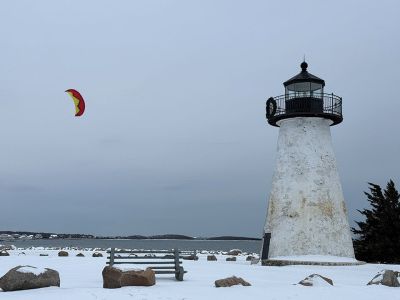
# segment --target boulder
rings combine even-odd
[[[238,285],[240,284],[244,286],[251,286],[251,284],[240,277],[233,276],[228,278],[220,279],[215,281],[215,287],[229,287],[234,285]]]
[[[228,254],[228,255],[235,256],[236,256],[242,253],[243,252],[239,249],[233,249],[229,251]]]
[[[10,256],[10,255],[6,250],[2,250],[1,252],[0,250],[0,256]]]
[[[58,256],[63,257],[67,257],[69,255],[67,251],[59,251],[58,254]]]
[[[366,284],[369,285],[384,285],[390,287],[400,287],[399,278],[400,273],[392,270],[383,270],[377,274],[371,281]]]
[[[228,257],[227,256],[226,261],[236,261],[236,257]]]
[[[254,257],[250,255],[246,257],[246,261],[251,261],[255,258]]]
[[[318,274],[314,274],[307,276],[305,279],[301,280],[298,284],[305,286],[333,286],[333,281],[330,279],[326,277],[322,276]]]
[[[185,260],[192,260],[196,261],[200,258],[196,255],[191,254],[193,255],[188,255],[181,257]]]
[[[0,278],[0,288],[4,291],[10,291],[32,289],[47,287],[52,286],[60,287],[60,280],[59,273],[56,271],[48,268],[42,269],[30,266],[17,266],[7,272],[4,276]]]
[[[155,274],[153,270],[149,268],[145,270],[131,270],[123,271],[117,268],[107,266],[102,270],[103,282],[103,288],[119,288],[125,286],[151,286],[155,284]]]
[[[155,285],[155,273],[152,269],[148,268],[145,270],[132,270],[124,271],[122,274],[121,281],[121,285],[124,286],[150,286]]]
[[[111,288],[109,289],[116,288],[120,288],[121,284],[120,280],[122,276],[122,271],[119,269],[113,267],[107,266],[103,269],[102,273],[103,281],[103,288]]]
[[[102,253],[98,252],[94,252],[92,255],[92,257],[103,257]]]
[[[39,254],[39,256],[48,256],[48,254],[46,253],[43,253]]]
[[[251,260],[251,265],[254,265],[259,263],[260,262],[260,258],[253,257]]]
[[[80,257],[84,257],[84,254],[83,253],[79,253],[75,256]]]
[[[208,255],[207,257],[207,261],[217,261],[217,259],[215,255]]]

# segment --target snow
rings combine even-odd
[[[279,300],[294,299],[303,300],[322,299],[326,300],[353,299],[373,300],[378,299],[400,299],[400,289],[377,285],[366,285],[381,269],[390,269],[400,272],[400,265],[390,265],[368,264],[357,266],[342,266],[338,267],[320,266],[299,266],[267,267],[259,265],[250,265],[245,255],[239,255],[236,262],[225,262],[227,255],[215,254],[219,261],[211,262],[206,261],[207,254],[200,254],[198,261],[183,261],[183,267],[188,271],[185,275],[183,282],[176,281],[174,277],[170,275],[157,276],[156,285],[151,287],[125,287],[118,289],[103,289],[101,272],[106,264],[105,252],[101,251],[104,257],[91,258],[93,251],[85,250],[68,250],[70,257],[57,257],[58,250],[37,249],[23,250],[27,255],[18,255],[22,250],[11,250],[9,257],[0,257],[0,276],[4,275],[7,271],[16,266],[23,265],[35,266],[39,269],[50,268],[59,271],[61,282],[61,288],[55,287],[12,292],[0,292],[0,299],[5,300],[55,300],[73,299],[78,300],[102,299],[107,300],[123,299],[170,300],[191,300],[218,299],[241,300],[274,299]],[[226,288],[214,288],[214,280],[229,277],[234,275],[252,283],[252,287],[237,286]],[[301,286],[296,283],[312,274],[319,274],[333,280],[334,286],[318,284],[312,287]],[[84,253],[86,257],[75,257],[78,252]],[[46,252],[49,256],[38,256]]]
[[[303,283],[308,283],[309,285],[314,287],[319,286],[331,286],[329,283],[317,274],[313,274],[306,278],[307,279],[302,280]]]
[[[15,271],[22,273],[33,273],[35,275],[39,275],[47,271],[43,268],[38,268],[31,266],[24,266],[19,268]]]
[[[116,266],[115,266],[115,268],[120,270],[124,272],[129,271],[140,271],[144,269],[139,268],[126,267]]]
[[[355,263],[359,262],[356,259],[352,258],[336,256],[324,255],[299,255],[297,256],[280,256],[269,258],[271,260],[278,260],[299,261],[320,262],[340,262],[351,263]]]

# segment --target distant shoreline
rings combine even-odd
[[[215,241],[260,241],[261,238],[248,237],[236,236],[227,236],[205,237],[193,237],[185,235],[173,234],[168,234],[147,236],[139,235],[117,236],[98,236],[86,234],[62,234],[50,233],[38,232],[16,231],[0,231],[0,241],[36,240],[59,239],[72,240],[87,239],[110,240],[172,240]]]

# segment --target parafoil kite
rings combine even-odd
[[[85,110],[85,103],[83,98],[79,92],[73,89],[69,89],[64,92],[66,92],[70,95],[74,102],[75,106],[76,113],[75,116],[82,116]]]

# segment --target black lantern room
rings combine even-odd
[[[332,125],[338,124],[343,121],[342,112],[342,98],[333,94],[324,93],[324,88],[325,84],[324,80],[312,74],[307,71],[308,64],[304,61],[301,65],[301,72],[295,76],[283,83],[285,90],[285,94],[278,96],[268,98],[266,105],[267,118],[269,125],[278,126],[277,122],[283,119],[298,117],[320,117],[329,119],[333,121]]]

